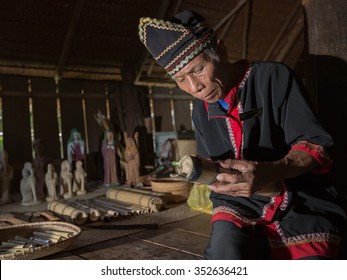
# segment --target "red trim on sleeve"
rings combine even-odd
[[[319,166],[312,170],[311,172],[316,173],[325,174],[330,172],[332,163],[332,159],[330,158],[328,154],[323,147],[319,145],[313,144],[307,141],[301,141],[294,144],[291,148],[291,150],[299,150],[309,154],[314,158],[315,158],[319,165]]]

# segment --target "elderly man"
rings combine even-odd
[[[194,12],[185,10],[168,21],[151,18],[140,18],[139,35],[141,40],[152,55],[176,82],[179,88],[196,98],[193,113],[199,156],[209,158],[217,162],[223,168],[234,172],[220,173],[217,177],[217,182],[210,186],[213,205],[212,230],[209,244],[205,251],[205,259],[333,259],[337,257],[342,234],[346,220],[345,213],[339,205],[339,200],[329,174],[332,161],[327,152],[333,145],[333,139],[321,126],[312,112],[305,97],[300,83],[291,69],[282,64],[274,62],[255,62],[239,61],[235,63],[228,62],[227,49],[202,16]]]

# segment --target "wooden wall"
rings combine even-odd
[[[306,84],[313,101],[315,102],[315,107],[324,127],[332,134],[335,144],[335,148],[332,152],[334,161],[333,169],[333,173],[336,185],[342,194],[347,198],[347,193],[345,173],[346,159],[347,155],[346,142],[347,133],[346,126],[347,112],[345,106],[347,103],[347,52],[346,44],[347,40],[347,2],[343,0],[323,1],[325,0],[302,0],[305,14],[305,25],[306,41],[305,64]]]

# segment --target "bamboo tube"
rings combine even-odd
[[[74,224],[79,225],[84,224],[87,220],[88,216],[86,212],[77,209],[62,202],[56,201],[50,201],[48,205],[48,210],[50,210],[54,212],[59,215],[60,215],[74,223]]]
[[[150,194],[137,193],[125,190],[119,189],[111,189],[107,191],[106,196],[107,198],[120,201],[124,201],[125,202],[143,206],[150,208],[152,211],[157,212],[161,209],[163,202],[161,198],[157,196],[149,195]]]
[[[106,201],[119,203],[119,204],[135,209],[143,210],[147,213],[151,210],[149,209],[151,208],[143,206],[136,204],[126,202],[117,200],[104,197],[97,197]]]
[[[121,211],[132,214],[140,214],[140,212],[141,211],[130,208],[127,206],[123,204],[117,203],[115,200],[114,202],[110,200],[105,200],[101,198],[96,198],[96,201],[109,207],[113,207],[120,210]]]
[[[142,214],[147,213],[149,212],[149,208],[138,205],[131,204],[124,202],[116,200],[110,199],[103,197],[98,197],[99,200],[106,202],[104,203],[109,203],[113,205],[118,205],[125,208],[131,210],[129,211],[134,211],[138,214]]]
[[[113,216],[112,216],[108,214],[103,214],[100,218],[100,220],[104,222],[108,222],[112,220]]]
[[[29,239],[41,246],[48,245],[52,243],[50,240],[42,238],[34,237],[30,237]]]
[[[119,212],[117,213],[123,216],[128,216],[130,214],[128,210],[127,212],[127,209],[121,207],[117,207],[113,205],[108,204],[96,199],[92,199],[92,202],[108,208],[112,210]]]
[[[210,160],[194,156],[186,155],[179,160],[177,167],[177,171],[178,175],[189,181],[193,182],[197,182],[208,185],[212,184],[216,181],[216,177],[218,174],[219,169],[216,163]]]
[[[10,243],[21,245],[24,245],[25,248],[31,248],[34,246],[31,244],[23,241],[13,240],[8,240],[9,244]]]
[[[100,211],[98,209],[92,208],[88,206],[82,204],[77,201],[72,202],[68,201],[67,204],[79,210],[87,212],[88,216],[90,221],[94,222],[98,221],[101,215]]]
[[[6,248],[12,248],[16,249],[20,248],[24,248],[24,245],[16,244],[9,242],[2,242],[0,247],[1,249]]]
[[[66,238],[74,236],[73,235],[73,233],[72,232],[68,232],[55,230],[47,230],[44,232],[48,233],[52,233],[52,234]]]
[[[38,244],[27,238],[26,238],[16,235],[15,238],[16,241],[20,241],[24,242],[33,246],[37,246]]]
[[[23,241],[13,240],[8,240],[7,242],[9,243],[21,245],[26,245],[27,243]]]
[[[103,205],[97,203],[90,200],[84,200],[79,202],[82,204],[93,208],[95,208],[104,213],[110,216],[115,218],[119,216],[119,214],[118,212],[106,207]]]
[[[44,238],[53,242],[54,243],[56,243],[63,239],[62,238],[61,236],[57,236],[49,233],[41,232],[33,232],[33,235],[36,237],[40,238]]]

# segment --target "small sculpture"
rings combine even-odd
[[[22,170],[22,178],[20,184],[20,190],[23,198],[22,199],[22,205],[26,206],[31,205],[38,204],[39,202],[37,198],[36,187],[36,180],[32,166],[32,163],[28,162],[26,162],[23,169]]]
[[[99,109],[98,112],[93,114],[93,115],[99,126],[100,126],[105,130],[112,130],[112,125],[110,119],[105,116]]]
[[[75,128],[71,130],[71,131],[69,139],[67,141],[67,155],[68,161],[71,166],[73,171],[75,169],[75,165],[77,161],[83,161],[85,158],[85,142],[82,138],[80,132]]]
[[[72,184],[73,176],[69,162],[66,160],[65,160],[61,163],[60,182],[60,195],[62,195],[65,199],[73,197],[73,193]]]
[[[38,199],[43,199],[46,195],[44,190],[48,187],[46,186],[45,185],[45,175],[47,171],[47,166],[49,162],[50,164],[50,159],[46,154],[45,148],[45,144],[43,140],[39,138],[35,140],[33,144],[33,148],[35,152],[35,157],[32,162],[35,177],[37,181],[36,184],[36,190]]]
[[[87,174],[86,174],[81,161],[77,161],[76,164],[76,169],[74,172],[74,183],[73,190],[76,190],[77,195],[81,195],[86,194],[86,192],[85,187]]]
[[[104,173],[104,184],[105,186],[109,186],[111,184],[116,185],[120,185],[119,181],[117,169],[117,148],[116,144],[114,140],[114,135],[112,131],[108,130],[106,130],[104,135],[104,139],[102,143],[102,149]]]
[[[127,184],[131,185],[135,185],[140,175],[140,159],[139,152],[137,144],[138,140],[138,132],[135,133],[133,137],[128,136],[128,135],[125,131],[124,136],[126,145],[125,146],[125,150],[126,172],[126,176]]]
[[[53,164],[49,163],[47,167],[47,172],[45,176],[45,182],[47,187],[47,191],[48,195],[47,194],[46,200],[49,201],[58,200],[59,198],[57,194],[58,178],[58,176],[56,172],[55,173],[55,168]]]
[[[9,196],[11,185],[11,184],[13,177],[13,168],[8,163],[8,154],[4,149],[0,154],[0,184],[1,202],[5,204],[9,202]]]

